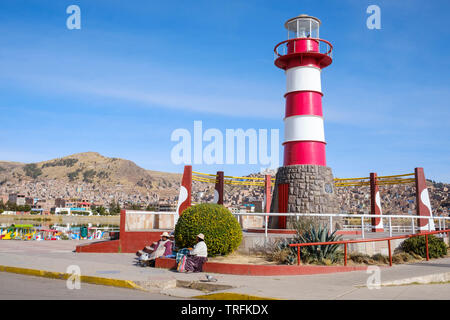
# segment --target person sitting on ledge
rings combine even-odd
[[[171,258],[176,258],[177,251],[178,251],[176,247],[175,242],[174,232],[171,232],[169,236],[169,240],[171,241],[172,245],[172,253],[169,255],[168,255],[164,257]]]
[[[207,260],[207,246],[204,240],[205,236],[202,234],[197,234],[197,243],[194,248],[189,250],[189,254],[186,259],[185,272],[203,272],[203,265]]]
[[[169,235],[166,231],[162,233],[161,238],[158,242],[154,242],[150,247],[146,246],[143,250],[139,250],[136,254],[139,256],[139,260],[145,260],[146,264],[150,265],[154,264],[155,259],[160,257],[172,255],[172,243],[169,239]]]

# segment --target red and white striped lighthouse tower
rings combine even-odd
[[[301,15],[287,21],[284,26],[288,31],[288,39],[278,44],[275,48],[276,59],[274,64],[285,71],[287,80],[285,97],[286,101],[286,106],[284,122],[284,166],[309,164],[313,165],[326,166],[324,125],[322,105],[321,70],[332,63],[331,53],[332,45],[327,41],[319,38],[320,20],[311,16]]]
[[[327,41],[319,38],[320,19],[306,15],[300,15],[287,21],[284,25],[288,32],[288,39],[278,44],[275,48],[275,65],[285,71],[286,77],[284,132],[284,163],[277,173],[271,211],[281,213],[338,213],[338,205],[334,187],[332,171],[326,164],[324,124],[322,105],[321,71],[332,63],[332,45]],[[281,215],[271,220],[271,227],[280,228],[286,228],[290,222],[287,217]]]

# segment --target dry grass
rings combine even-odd
[[[238,252],[234,252],[226,256],[218,256],[210,258],[208,258],[208,262],[215,262],[235,264],[245,264],[266,265],[271,265],[278,264],[274,261],[268,261],[265,255],[246,255]]]
[[[356,253],[351,253],[348,258],[349,265],[385,265],[389,264],[389,257],[381,254],[377,254],[370,256],[366,254]],[[393,264],[399,264],[416,262],[424,260],[421,257],[415,254],[411,254],[403,252],[399,252],[392,256],[392,260]]]

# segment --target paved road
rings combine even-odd
[[[81,283],[81,289],[67,289],[65,280],[58,280],[10,273],[0,272],[0,300],[16,299],[43,300],[63,300],[94,299],[106,300],[111,299],[118,299],[123,300],[127,299],[144,300],[148,299],[153,300],[171,300],[177,298],[159,294],[130,289],[125,289],[106,286]]]
[[[450,284],[430,284],[428,285],[410,285],[387,287],[381,287],[380,289],[356,288],[342,295],[334,298],[338,300],[345,300],[349,299],[354,300],[450,300]]]
[[[156,292],[158,286],[175,280],[200,281],[205,278],[205,274],[188,274],[178,273],[163,269],[141,268],[134,265],[135,255],[122,253],[111,254],[73,253],[75,241],[28,241],[1,241],[0,252],[0,265],[60,272],[67,272],[67,267],[71,265],[79,266],[83,275],[135,281],[144,283],[155,290],[152,294],[133,290],[98,286],[81,283],[82,290],[67,290],[64,281],[39,278],[32,280],[26,277],[0,272],[0,299],[25,297],[51,299],[87,299],[91,298],[118,299],[169,299],[169,295],[176,297],[190,297],[201,295],[200,291],[182,288],[164,289],[165,296]],[[355,271],[342,273],[295,276],[256,276],[213,274],[218,280],[217,284],[229,285],[234,287],[225,291],[230,292],[282,299],[450,299],[450,284],[436,285],[417,285],[397,287],[384,287],[379,290],[369,290],[364,286],[372,274],[365,271]],[[412,264],[396,265],[391,268],[385,267],[380,269],[380,279],[383,283],[450,272],[450,258],[445,258]]]

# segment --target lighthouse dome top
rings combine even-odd
[[[306,14],[302,14],[286,21],[284,25],[288,32],[288,39],[299,38],[319,38],[319,29],[321,22],[318,18]]]

